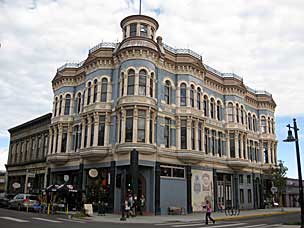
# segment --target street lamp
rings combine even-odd
[[[299,191],[299,201],[301,208],[301,228],[304,228],[304,209],[303,192],[303,188],[302,177],[301,166],[300,153],[299,149],[298,130],[296,120],[294,117],[293,122],[294,126],[293,127],[288,124],[287,126],[289,130],[288,129],[288,134],[287,139],[283,140],[285,142],[295,142],[296,148],[296,149],[298,171]],[[295,138],[293,137],[291,128],[292,129],[294,130]]]

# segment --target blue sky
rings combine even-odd
[[[292,177],[297,177],[297,171],[295,149],[294,143],[282,143],[287,133],[286,123],[292,123],[292,118],[297,117],[300,130],[300,147],[302,151],[304,139],[304,115],[302,75],[304,71],[303,61],[304,51],[304,0],[270,0],[266,1],[256,0],[236,0],[232,2],[225,0],[142,0],[142,13],[153,17],[158,21],[160,26],[157,32],[157,36],[162,36],[165,43],[173,47],[184,48],[189,48],[202,55],[204,63],[222,72],[233,72],[243,77],[244,83],[254,89],[265,90],[271,93],[277,105],[276,114],[276,128],[278,143],[278,158],[284,161],[289,168],[288,175]],[[111,42],[120,41],[122,36],[119,24],[122,19],[129,15],[138,13],[138,6],[139,0],[114,0],[110,1],[90,0],[77,1],[73,0],[0,0],[0,44],[0,109],[2,113],[0,120],[0,169],[4,168],[7,158],[9,136],[7,129],[51,111],[53,95],[51,83],[57,68],[67,62],[79,62],[86,58],[89,49],[102,41],[107,41]]]

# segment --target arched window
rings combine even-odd
[[[240,105],[236,104],[236,120],[238,124],[240,122],[239,113],[239,106]]]
[[[186,106],[186,84],[184,83],[183,82],[180,86],[180,106]]]
[[[70,94],[67,94],[65,98],[65,104],[64,115],[69,115],[70,114],[70,110],[71,96]]]
[[[198,88],[197,91],[197,109],[200,110],[201,110],[201,88]]]
[[[212,97],[211,99],[210,106],[210,114],[211,118],[213,118],[214,120],[215,116],[215,101]]]
[[[139,95],[146,95],[146,82],[147,74],[146,70],[140,70],[139,73]]]
[[[195,88],[194,90],[194,85],[191,85],[190,96],[190,104],[193,109],[194,107],[194,94]]]
[[[91,104],[90,103],[91,97],[91,82],[88,83],[87,94],[87,105]]]
[[[171,84],[169,80],[166,80],[165,85],[165,91],[164,96],[166,104],[170,104],[171,100],[170,93],[171,95]]]
[[[248,129],[251,130],[252,130],[252,118],[250,113],[248,113]]]
[[[104,78],[102,79],[101,96],[101,102],[106,102],[107,100],[107,90],[108,82],[106,78]]]
[[[234,122],[233,117],[233,104],[232,103],[228,103],[227,113],[228,115],[228,122]]]
[[[217,120],[221,120],[221,105],[220,101],[217,101],[217,107],[216,105],[217,115]]]
[[[254,114],[253,117],[253,131],[256,132],[257,130],[256,120],[256,116]]]
[[[130,95],[134,95],[134,89],[135,75],[135,71],[132,69],[128,71],[128,81],[127,94]]]
[[[244,113],[243,106],[241,106],[241,111],[240,109],[241,115],[240,119],[241,117],[241,123],[244,124]]]
[[[58,106],[57,108],[58,104],[58,99],[56,96],[55,101],[54,107],[55,105],[54,110],[54,116],[57,116],[57,110]]]
[[[61,115],[62,105],[62,95],[60,95],[59,102],[59,111],[58,115]]]
[[[153,97],[154,83],[154,73],[151,73],[150,82],[150,97]]]
[[[97,99],[98,86],[98,82],[96,78],[94,81],[93,94],[93,103],[95,103]]]
[[[267,128],[266,127],[266,118],[263,116],[262,115],[261,122],[261,129],[262,133],[266,133]]]
[[[209,105],[208,98],[205,94],[204,98],[203,107],[204,111],[204,115],[207,116],[209,116]]]
[[[77,101],[76,103],[77,107],[77,111],[76,109],[77,113],[80,113],[81,107],[81,93],[78,93],[77,96]]]

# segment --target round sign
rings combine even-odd
[[[277,187],[271,187],[271,191],[273,194],[277,192],[278,191]]]
[[[64,175],[64,180],[65,182],[69,181],[69,175]]]
[[[89,172],[89,176],[93,178],[96,178],[98,175],[98,171],[95,169],[90,169]]]
[[[30,188],[31,187],[31,183],[29,182],[27,186]]]
[[[12,186],[15,190],[16,189],[21,187],[20,183],[16,182],[12,184]]]

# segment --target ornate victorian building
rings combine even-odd
[[[93,202],[101,199],[108,202],[109,211],[119,212],[122,198],[135,184],[137,194],[146,196],[146,212],[166,214],[168,206],[176,206],[184,208],[189,212],[200,210],[201,202],[209,198],[216,208],[221,206],[238,205],[242,208],[260,208],[271,184],[268,180],[271,169],[277,162],[277,144],[275,132],[274,113],[276,105],[271,95],[264,91],[256,91],[243,84],[242,78],[232,73],[222,73],[204,64],[202,57],[189,49],[175,49],[163,43],[162,38],[156,34],[159,25],[155,19],[142,15],[132,15],[121,20],[122,38],[121,43],[101,43],[90,50],[87,58],[79,64],[66,64],[59,68],[52,82],[54,94],[53,111],[49,133],[49,145],[47,159],[50,177],[50,184],[59,184],[64,182],[63,175],[69,175],[69,182],[85,192],[86,200]],[[129,155],[134,148],[138,153],[138,160],[134,166]],[[138,182],[133,181],[134,169],[130,167],[136,167]]]

